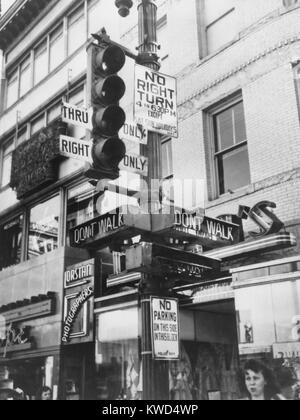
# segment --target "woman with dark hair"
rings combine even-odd
[[[52,392],[51,388],[45,386],[39,391],[38,400],[48,401],[52,400]]]
[[[249,360],[245,365],[243,370],[244,378],[244,384],[246,389],[247,397],[245,400],[284,400],[284,396],[280,395],[280,390],[273,373],[269,368],[262,363],[258,361],[254,360]]]

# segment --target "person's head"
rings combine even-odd
[[[280,392],[279,386],[277,384],[274,376],[271,370],[262,363],[258,361],[254,360],[249,360],[245,365],[243,370],[245,387],[249,397],[253,400],[269,400],[273,397]]]
[[[47,388],[46,386],[41,389],[41,398],[39,399],[46,401],[52,400],[52,391],[48,386]]]
[[[276,370],[276,374],[278,382],[280,386],[282,395],[288,400],[292,400],[295,399],[296,387],[298,380],[296,374],[290,368],[286,367],[280,367],[280,368]]]

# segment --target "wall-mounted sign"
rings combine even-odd
[[[151,310],[152,346],[153,358],[160,360],[178,360],[180,355],[179,344],[179,336],[178,301],[175,299],[161,298],[151,297]]]
[[[5,359],[7,353],[12,352],[26,350],[32,348],[32,337],[30,337],[30,333],[31,327],[28,326],[19,328],[13,324],[10,324],[6,329],[4,338],[0,338],[0,351]]]
[[[12,155],[12,165],[10,187],[16,190],[18,200],[41,189],[47,185],[56,181],[58,177],[58,166],[55,161],[60,155],[59,150],[59,136],[65,134],[67,125],[59,121],[48,126],[33,136],[30,140],[19,145],[14,151]]]
[[[273,353],[274,359],[287,359],[300,358],[300,342],[289,342],[285,343],[277,343],[273,345]]]
[[[93,338],[93,304],[94,290],[95,268],[95,260],[91,259],[66,268],[64,278],[65,293],[64,302],[64,318],[62,334],[62,343],[69,344],[85,342],[90,342]]]
[[[68,343],[71,338],[85,337],[87,334],[87,322],[88,318],[86,302],[93,296],[94,292],[92,286],[88,286],[78,293],[65,296],[65,316],[63,328],[62,343]],[[82,318],[80,319],[79,330],[74,330],[74,325],[79,315],[83,309]]]
[[[115,237],[126,239],[131,237],[143,231],[150,231],[150,219],[149,215],[141,214],[139,207],[127,206],[123,206],[109,213],[98,217],[70,230],[70,243],[72,247],[93,247],[111,240]]]
[[[177,101],[177,84],[175,78],[154,71],[144,66],[135,65],[135,86],[134,115],[135,121],[152,131],[165,135],[178,138],[178,124]]]
[[[148,132],[146,128],[145,128],[141,125],[134,122],[128,121],[126,121],[119,133],[120,138],[125,141],[137,142],[141,144],[147,145],[148,141]]]
[[[70,158],[84,161],[91,162],[92,158],[91,153],[92,148],[92,144],[93,143],[66,136],[60,136],[60,155]]]
[[[91,259],[91,260],[68,267],[65,272],[65,288],[67,288],[79,286],[86,283],[90,278],[94,277],[95,266],[94,259]]]
[[[126,154],[120,165],[120,169],[123,170],[138,174],[143,176],[147,176],[148,174],[148,158],[132,153],[126,153]]]
[[[75,106],[65,102],[63,102],[62,107],[62,121],[68,123],[90,130],[92,130],[92,125],[93,109],[91,108],[88,110],[81,108]]]
[[[180,238],[186,238],[186,240],[197,240],[202,245],[212,248],[234,244],[239,242],[240,226],[226,221],[224,220],[211,218],[194,213],[190,213],[175,209],[173,214],[153,216],[154,232],[162,234],[166,237]]]

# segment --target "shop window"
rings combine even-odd
[[[239,102],[217,113],[213,117],[213,123],[215,146],[215,160],[217,179],[217,186],[219,195],[234,191],[242,187],[247,186],[250,182],[250,172],[248,152],[243,102]]]
[[[134,400],[141,400],[142,388],[141,361],[138,342],[138,311],[137,307],[123,309],[107,312],[99,315],[97,321],[96,362],[96,382],[97,400],[115,400],[119,399]]]
[[[2,269],[19,264],[21,260],[21,243],[22,239],[23,217],[19,216],[14,219],[4,224],[0,225],[0,270],[4,270]]]
[[[86,40],[86,32],[84,14],[84,9],[82,5],[72,13],[68,18],[68,54],[70,55],[83,44]]]
[[[10,180],[11,172],[12,157],[12,153],[14,148],[13,139],[5,144],[2,150],[2,159],[1,180],[1,187],[5,187],[9,184]]]
[[[49,56],[50,62],[49,66],[51,71],[53,70],[62,63],[65,57],[64,41],[63,32],[63,27],[61,24],[59,27],[50,34],[50,49]]]
[[[237,34],[237,21],[235,5],[235,0],[216,0],[212,2],[211,0],[205,0],[205,22],[208,54],[210,54],[217,50],[228,42],[232,41]]]
[[[31,86],[31,67],[30,56],[28,56],[23,62],[20,67],[20,97],[21,97],[30,90]]]
[[[32,208],[30,212],[30,217],[28,241],[28,259],[31,259],[35,257],[49,253],[58,248],[59,222],[60,202],[59,195],[49,200]]]
[[[8,76],[7,87],[7,108],[8,108],[16,102],[18,98],[18,69]]]
[[[44,40],[34,51],[34,85],[38,84],[41,80],[45,78],[48,73],[48,57],[47,40]]]

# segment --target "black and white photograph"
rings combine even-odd
[[[0,0],[0,400],[96,401],[101,415],[136,417],[159,414],[199,415],[202,401],[300,400],[300,0]]]

